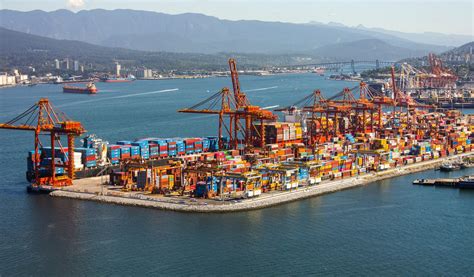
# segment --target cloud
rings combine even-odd
[[[84,0],[68,0],[67,3],[68,1],[68,5],[70,8],[77,9],[83,7],[85,3],[84,4]]]

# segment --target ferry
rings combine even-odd
[[[63,88],[63,92],[66,93],[72,93],[91,94],[95,94],[99,91],[98,90],[93,82],[89,82],[86,87],[65,86]]]

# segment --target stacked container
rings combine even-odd
[[[196,138],[195,140],[194,138],[194,153],[202,153],[203,151],[203,142],[200,138]]]
[[[120,150],[121,146],[119,145],[109,145],[108,148],[108,157],[112,165],[114,165],[119,164],[120,158]]]
[[[152,141],[149,145],[149,155],[151,159],[159,158],[160,154],[160,152],[159,145],[153,142]]]
[[[149,159],[149,144],[147,140],[139,140],[130,144],[133,146],[138,146],[139,148],[139,154],[142,159]]]
[[[120,158],[123,160],[129,159],[131,158],[131,154],[130,145],[121,145],[120,148]]]
[[[176,147],[177,155],[179,156],[184,155],[186,154],[186,150],[185,146],[186,148],[184,141],[180,140],[176,140]]]
[[[94,148],[76,148],[75,151],[80,152],[82,155],[82,162],[86,168],[94,167],[97,166],[96,155],[96,149]]]
[[[213,151],[218,151],[219,147],[219,141],[218,137],[207,137],[207,139],[209,142],[209,150],[207,151],[215,152]],[[225,138],[222,139],[225,140]]]
[[[160,140],[158,141],[160,157],[163,158],[169,157],[168,156],[168,143],[164,140]]]
[[[139,159],[140,157],[140,146],[132,145],[130,145],[130,154],[132,159]]]
[[[40,175],[46,176],[50,171],[50,169],[52,158],[50,157],[45,157],[47,158],[43,158],[40,163]],[[64,167],[56,166],[55,169],[55,174],[60,175],[64,174],[66,172],[65,171]],[[64,165],[64,161],[60,158],[55,158],[53,162],[57,165]]]
[[[167,140],[168,151],[168,155],[171,157],[174,157],[178,155],[177,148],[177,142],[174,140]]]
[[[210,150],[210,140],[207,138],[203,138],[202,141],[202,148],[203,152],[209,152]]]
[[[185,148],[185,154],[194,154],[194,139],[186,139],[184,140]]]

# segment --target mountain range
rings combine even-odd
[[[152,68],[166,71],[173,70],[224,70],[228,68],[227,61],[229,57],[237,58],[240,68],[259,68],[267,66],[301,64],[303,62],[320,62],[325,60],[317,60],[313,57],[306,55],[278,55],[256,54],[228,53],[209,54],[189,53],[158,52],[133,50],[115,47],[116,48],[95,45],[84,42],[69,40],[60,40],[14,31],[0,27],[0,71],[7,71],[13,68],[26,68],[33,65],[39,71],[49,72],[54,66],[54,59],[63,60],[67,58],[79,61],[87,67],[92,67],[95,71],[110,70],[113,66],[113,62],[118,61],[127,68]]]
[[[25,12],[10,10],[0,10],[0,27],[36,35],[57,39],[75,40],[108,47],[116,47],[147,51],[158,51],[213,54],[223,52],[278,54],[306,54],[320,56],[327,53],[331,48],[344,49],[354,43],[352,46],[371,49],[377,43],[380,56],[385,57],[383,50],[387,50],[387,57],[402,58],[433,52],[443,52],[453,47],[461,38],[451,41],[446,36],[444,41],[450,44],[440,44],[441,40],[406,39],[408,34],[364,28],[353,28],[338,24],[299,24],[250,20],[241,20],[237,21],[223,20],[210,16],[189,13],[174,15],[148,11],[126,10],[97,10],[85,10],[75,13],[68,10],[60,10],[49,12],[37,10]],[[346,54],[333,51],[330,56],[335,57]],[[368,47],[363,42],[371,43]]]

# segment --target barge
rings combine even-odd
[[[471,176],[466,176],[458,178],[449,178],[427,179],[417,179],[413,181],[413,185],[434,186],[449,187],[463,189],[474,189],[474,175],[469,175]]]

